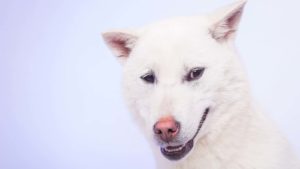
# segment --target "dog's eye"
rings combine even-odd
[[[199,79],[202,75],[205,69],[205,68],[200,67],[196,67],[196,68],[191,69],[187,75],[186,74],[186,79],[187,81],[191,81]]]
[[[146,82],[149,83],[154,83],[156,80],[155,76],[153,72],[148,72],[150,73],[146,73],[146,74],[141,76],[140,78]]]

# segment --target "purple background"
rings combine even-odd
[[[98,0],[77,1],[57,0],[30,0],[24,1],[18,0],[2,1],[0,3],[0,169],[88,169],[111,168],[140,168],[147,169],[154,168],[154,161],[145,139],[133,123],[122,100],[120,88],[120,67],[100,37],[101,32],[114,28],[135,27],[164,18],[183,15],[194,15],[209,11],[232,1],[178,0],[163,0],[142,1],[134,0],[122,1],[112,0],[108,1]],[[300,54],[299,41],[300,37],[299,8],[300,2],[289,0],[284,1],[274,0],[261,1],[249,0],[240,28],[237,44],[244,64],[246,66],[255,97],[269,115],[277,124],[290,141],[296,152],[300,155],[300,110],[299,106],[300,94],[299,58]]]

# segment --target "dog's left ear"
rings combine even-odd
[[[246,3],[246,0],[239,0],[239,1],[232,4],[220,10],[212,15],[213,24],[210,29],[211,36],[216,40],[220,42],[228,41],[229,39],[233,39],[237,30],[238,25],[242,15],[243,9]]]

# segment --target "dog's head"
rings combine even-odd
[[[147,136],[151,137],[159,146],[162,154],[167,158],[171,160],[179,160],[186,156],[193,148],[193,144],[210,132],[210,127],[214,121],[209,119],[219,115],[213,111],[223,102],[227,102],[228,92],[233,93],[240,81],[238,60],[232,43],[235,35],[245,2],[243,1],[231,5],[216,12],[210,15],[195,17],[186,17],[160,22],[137,30],[119,31],[114,31],[103,33],[104,40],[123,65],[123,77],[124,94],[128,105],[130,109],[138,119]]]

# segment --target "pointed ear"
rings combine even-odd
[[[130,33],[123,31],[111,31],[113,32],[108,32],[102,33],[102,36],[105,42],[111,50],[114,55],[119,59],[122,60],[126,60],[129,56],[132,50],[135,45],[138,38],[134,35],[131,33]]]
[[[214,22],[210,29],[210,32],[213,38],[218,41],[221,42],[228,41],[226,40],[234,38],[238,25],[242,15],[243,9],[246,3],[246,0],[239,0],[239,1],[232,4],[224,8],[218,12],[212,15]]]

